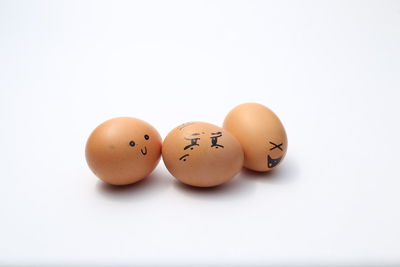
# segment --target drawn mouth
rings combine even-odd
[[[268,155],[268,167],[271,168],[276,167],[274,166],[278,165],[282,158],[282,157],[274,159],[272,158]]]
[[[148,154],[147,153],[147,148],[145,145],[144,149],[145,150],[141,149],[141,153],[144,155]]]

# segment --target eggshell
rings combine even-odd
[[[102,180],[107,183],[115,185],[124,185],[136,182],[144,178],[151,173],[158,163],[161,155],[161,147],[162,143],[161,138],[156,129],[146,122],[135,118],[123,117],[119,117],[107,121],[98,126],[91,134],[87,141],[86,148],[86,160],[91,170]]]
[[[256,171],[268,171],[279,165],[282,161],[286,153],[288,145],[287,136],[283,125],[278,117],[268,108],[260,104],[254,103],[246,103],[238,106],[229,112],[224,121],[223,127],[238,139],[243,149],[245,158],[244,161],[244,167]]]
[[[163,160],[170,173],[177,179],[183,183],[194,186],[201,187],[208,187],[220,185],[230,180],[241,170],[243,162],[243,152],[238,141],[230,133],[215,125],[203,122],[189,122],[181,125],[172,130],[167,136],[163,142],[162,153]]]

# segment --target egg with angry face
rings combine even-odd
[[[223,124],[223,128],[233,134],[239,141],[244,151],[244,167],[257,171],[268,171],[279,165],[282,161],[286,153],[288,144],[286,132],[282,123],[275,113],[268,108],[260,104],[254,103],[246,103],[238,106],[231,110],[226,117]]]
[[[146,122],[135,118],[123,117],[119,117],[107,121],[101,124],[92,132],[87,141],[85,154],[87,162],[91,170],[102,180],[107,183],[115,185],[124,185],[134,183],[148,176],[154,169],[159,161],[161,154],[161,137],[155,128]]]

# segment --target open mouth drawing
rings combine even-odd
[[[144,149],[145,150],[141,149],[141,153],[144,155],[148,154],[147,153],[147,148],[145,145]]]
[[[278,165],[282,158],[282,157],[274,159],[272,158],[268,155],[268,167],[271,168],[276,167],[274,166]]]

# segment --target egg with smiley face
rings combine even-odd
[[[223,124],[223,128],[233,134],[239,141],[244,151],[244,167],[256,171],[268,171],[273,169],[281,163],[286,154],[288,143],[286,132],[282,123],[275,113],[268,108],[260,104],[254,103],[246,103],[238,106],[231,110],[226,117]]]
[[[120,117],[108,120],[101,124],[92,132],[87,141],[85,154],[88,165],[95,175],[105,182],[114,185],[124,185],[134,183],[148,176],[154,169],[157,165],[160,159],[162,142],[159,134],[155,128],[148,123],[139,119],[127,117]]]
[[[223,129],[210,123],[200,122],[190,122],[181,125],[172,130],[167,136],[163,142],[162,153],[163,160],[168,170],[176,179],[185,184],[198,187],[210,187],[220,185],[230,180],[241,170],[243,162],[243,152],[238,141],[230,133]]]

